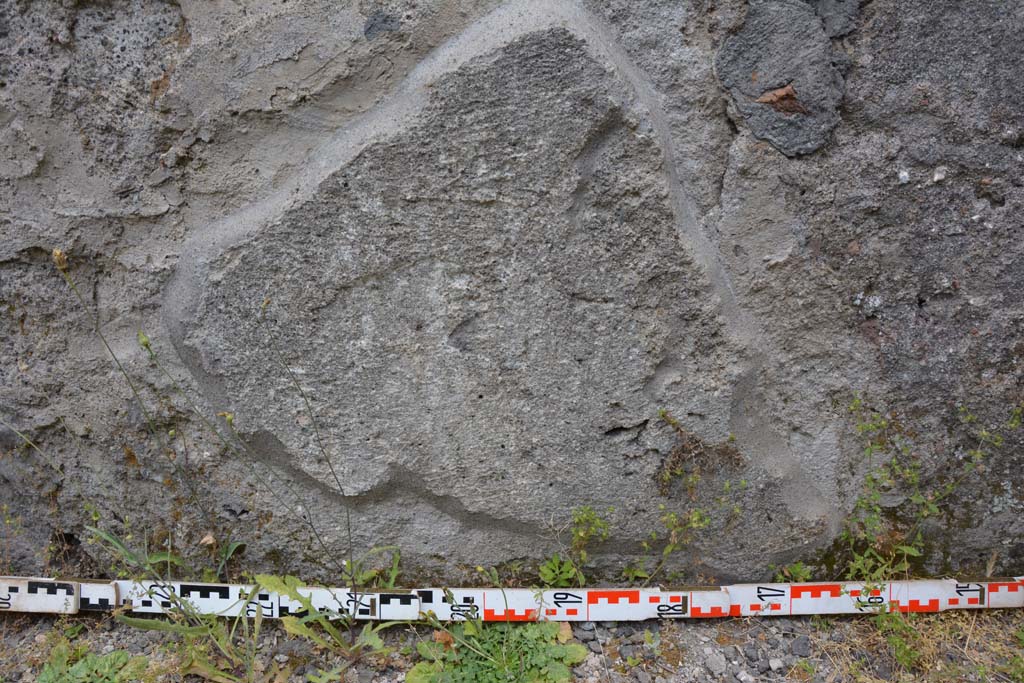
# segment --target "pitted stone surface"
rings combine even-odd
[[[208,3],[0,4],[0,358],[1,501],[32,524],[12,542],[12,570],[32,574],[44,566],[35,550],[58,538],[104,565],[102,555],[77,542],[95,512],[114,531],[145,528],[149,540],[195,556],[206,533],[245,541],[244,568],[329,577],[348,547],[345,511],[352,513],[356,549],[395,543],[411,576],[454,582],[464,566],[519,561],[528,568],[555,550],[573,507],[590,504],[612,522],[609,542],[592,549],[592,576],[613,580],[667,513],[708,512],[712,520],[673,565],[690,578],[749,580],[828,547],[852,507],[867,463],[845,406],[858,393],[915,430],[925,482],[940,486],[973,443],[956,416],[961,402],[995,428],[1021,397],[1020,143],[1024,124],[1011,76],[1022,68],[1020,12],[1000,2],[804,0],[663,3],[589,0],[263,3]],[[982,569],[997,547],[996,567],[1012,571],[1021,562],[1019,440],[1012,436],[949,501],[945,525],[928,527],[930,570]],[[739,461],[702,463],[699,486],[671,481],[662,496],[654,474],[679,442],[659,411],[665,410],[709,448],[730,443]],[[93,313],[165,435],[154,441],[134,397],[94,333]],[[194,413],[231,412],[244,447],[225,446]],[[47,254],[56,245],[68,250],[84,308],[55,275]],[[150,335],[160,366],[136,345],[140,327]],[[25,446],[13,429],[31,437],[44,454]]]
[[[591,59],[581,41],[562,28],[530,34],[436,81],[429,102],[405,131],[371,144],[325,179],[311,195],[213,261],[202,281],[187,288],[201,297],[190,302],[182,341],[241,425],[274,434],[293,466],[320,482],[331,482],[329,469],[319,458],[300,398],[283,372],[251,372],[273,362],[266,349],[279,343],[323,422],[326,446],[351,501],[380,497],[382,506],[411,505],[423,498],[405,473],[414,473],[424,491],[456,498],[477,521],[430,537],[447,555],[471,562],[465,541],[489,519],[512,519],[537,530],[583,501],[602,509],[613,505],[641,521],[658,514],[641,482],[652,480],[666,436],[644,426],[665,405],[680,413],[699,411],[725,425],[730,407],[727,388],[737,372],[704,275],[678,240],[657,144],[631,107],[629,87]],[[376,536],[398,542],[410,532],[390,522]],[[638,524],[621,532],[623,540],[643,532]],[[266,297],[266,324],[255,323]]]

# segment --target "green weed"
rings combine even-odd
[[[780,568],[776,569],[774,580],[779,583],[793,582],[798,583],[806,582],[810,580],[812,576],[812,570],[801,561],[798,561]]]
[[[603,518],[590,506],[583,506],[573,509],[570,531],[572,536],[567,550],[563,553],[557,553],[541,564],[538,569],[539,578],[545,586],[556,587],[585,586],[586,579],[583,569],[589,559],[588,549],[594,543],[604,542],[609,537],[610,527],[607,521]],[[615,510],[608,507],[608,514]]]
[[[125,651],[116,651],[100,656],[73,648],[65,641],[56,644],[51,651],[48,659],[37,679],[37,683],[130,683],[139,680],[148,666],[148,659],[143,656],[132,657]]]
[[[424,661],[418,662],[406,675],[407,683],[503,683],[525,681],[536,683],[567,683],[571,678],[570,667],[584,660],[588,651],[581,644],[567,642],[572,633],[552,622],[520,624],[497,624],[484,627],[477,621],[460,622],[439,632],[440,636],[434,642],[420,641],[416,648]]]
[[[570,559],[563,559],[557,553],[540,565],[539,570],[539,577],[543,585],[550,587],[569,587],[578,584],[582,586],[586,580],[581,571]]]
[[[846,521],[840,540],[846,544],[845,576],[848,580],[861,582],[869,589],[889,581],[910,577],[916,562],[924,558],[925,544],[921,529],[925,521],[941,513],[941,504],[954,493],[969,476],[982,469],[991,449],[1001,447],[1005,439],[1001,433],[977,427],[977,418],[963,406],[959,410],[960,421],[975,441],[957,472],[942,485],[927,486],[922,478],[918,449],[909,431],[894,417],[871,409],[858,396],[848,408],[856,420],[856,430],[864,439],[863,455],[869,467],[852,513]],[[914,615],[891,611],[883,603],[871,619],[884,639],[895,662],[906,671],[920,670],[924,647],[921,634],[911,625]],[[899,521],[886,514],[882,504],[883,496],[890,492],[903,494],[905,498]],[[1007,430],[1020,428],[1022,409],[1015,408],[1005,426]]]
[[[646,586],[661,572],[674,554],[691,545],[697,532],[709,526],[711,522],[710,516],[701,508],[693,508],[681,514],[670,510],[662,503],[658,508],[661,512],[660,521],[663,529],[659,531],[651,531],[648,538],[640,543],[645,552],[657,552],[657,555],[646,555],[633,560],[622,572],[623,577],[631,582],[641,582]]]

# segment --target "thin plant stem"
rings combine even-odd
[[[289,504],[283,496],[278,495],[274,488],[256,470],[252,463],[260,462],[248,444],[237,431],[230,420],[226,419],[229,432],[233,438],[227,438],[201,410],[188,393],[184,390],[159,359],[147,337],[143,346],[158,369],[170,383],[172,388],[188,405],[191,410],[216,437],[224,447],[243,457],[243,461],[248,462],[255,477],[290,514],[298,516],[309,528],[318,544],[324,551],[325,557],[334,558],[332,554],[312,520],[310,515],[299,512]],[[276,475],[272,467],[264,464],[269,475],[287,488],[293,499],[297,500],[301,498],[287,477]],[[344,577],[345,571],[341,566],[331,560],[334,567]]]
[[[308,512],[301,512],[287,502],[285,498],[274,493],[271,486],[256,475],[258,479],[273,493],[278,502],[284,506],[290,514],[298,517],[308,528],[317,542],[325,552],[328,558],[332,557],[328,547]],[[287,477],[275,475],[269,466],[264,465],[272,476],[285,486],[295,498],[299,500],[299,494],[292,487]],[[231,424],[228,428],[238,442],[244,444],[244,441]],[[337,570],[344,574],[343,568],[331,561]]]
[[[56,473],[63,475],[62,471],[52,460],[49,456],[45,453],[26,435],[6,421],[0,418],[0,423],[10,430],[26,444],[36,451]]]
[[[91,316],[95,331],[119,371],[126,381],[145,418],[149,431],[157,442],[158,446],[178,476],[188,487],[196,504],[200,507],[207,519],[207,523],[212,527],[216,526],[211,511],[203,502],[191,478],[186,475],[174,458],[170,457],[168,448],[160,435],[152,416],[130,376],[109,344],[101,328],[101,324],[98,314],[92,312],[75,283],[65,268],[58,267],[59,272],[77,298],[83,309]]]
[[[278,361],[284,368],[289,378],[301,397],[313,428],[316,442],[322,458],[326,464],[340,494],[344,497],[346,493],[332,461],[328,454],[322,438],[317,419],[308,396],[285,359],[278,344],[272,329],[268,326],[267,333],[271,346]],[[354,562],[353,533],[350,507],[347,503],[344,507],[348,544],[348,567],[352,592],[358,601],[356,568]],[[265,299],[257,320],[261,326],[266,320],[265,314],[269,303],[269,299]]]

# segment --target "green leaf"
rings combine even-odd
[[[547,664],[544,668],[546,676],[543,680],[553,683],[566,683],[570,682],[571,674],[569,669],[564,663],[553,661]]]
[[[298,594],[296,589],[304,585],[300,579],[292,576],[280,577],[272,575],[261,575],[255,577],[256,582],[268,590],[279,594],[297,599]]]
[[[117,674],[115,678],[116,683],[132,683],[140,679],[143,674],[148,667],[148,660],[145,656],[139,655],[140,656],[131,657]]]
[[[134,617],[119,614],[115,616],[116,621],[135,628],[154,631],[169,632],[181,635],[194,636],[208,634],[209,628],[201,625],[195,626],[191,626],[161,619],[150,619]]]
[[[136,554],[128,549],[118,538],[103,530],[86,525],[85,529],[94,535],[99,537],[108,544],[112,546],[115,551],[121,558],[125,562],[133,566],[141,566],[142,562]]]
[[[441,670],[440,665],[435,663],[419,662],[406,673],[405,679],[406,683],[432,683],[437,680],[437,676]]]
[[[289,634],[298,636],[309,640],[326,649],[330,649],[330,644],[319,634],[309,627],[304,624],[300,619],[293,616],[287,616],[282,618],[282,623],[285,629]]]
[[[341,681],[348,667],[347,665],[330,671],[324,671],[320,670],[319,674],[307,673],[307,680],[310,683],[336,683]]]
[[[194,675],[216,683],[241,683],[240,679],[236,677],[221,671],[216,667],[206,660],[202,658],[192,658],[189,662],[187,666],[182,669],[181,674]]]
[[[897,550],[903,554],[913,557],[921,557],[921,552],[916,548],[911,546],[901,545],[902,546],[897,546]]]
[[[588,649],[580,643],[571,643],[564,646],[564,653],[561,658],[564,663],[571,666],[582,662],[588,656]]]
[[[172,564],[179,567],[184,566],[182,559],[178,556],[166,551],[162,551],[149,555],[147,558],[150,564],[159,564],[163,563]]]
[[[235,541],[227,545],[221,552],[221,558],[217,570],[218,577],[222,573],[224,568],[233,556],[237,553],[244,550],[246,546],[245,542]]]
[[[362,630],[358,638],[358,643],[376,650],[380,650],[384,648],[384,644],[377,631],[378,629],[368,624],[367,623]]]
[[[443,656],[443,646],[439,643],[427,641],[418,641],[416,644],[416,648],[418,653],[422,658],[430,660],[440,660]]]

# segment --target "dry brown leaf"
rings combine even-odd
[[[449,632],[442,630],[435,630],[433,633],[433,637],[434,641],[443,645],[446,650],[451,649],[455,642],[453,637]]]
[[[755,100],[758,103],[766,104],[776,110],[785,113],[792,113],[809,114],[808,110],[801,104],[797,98],[797,94],[791,83],[781,88],[766,92],[760,97]]]
[[[200,540],[199,544],[202,545],[207,546],[215,544],[215,539],[212,533],[208,533]]]
[[[559,623],[559,631],[557,637],[558,643],[566,643],[574,638],[572,628],[569,622],[563,622],[565,621]]]

